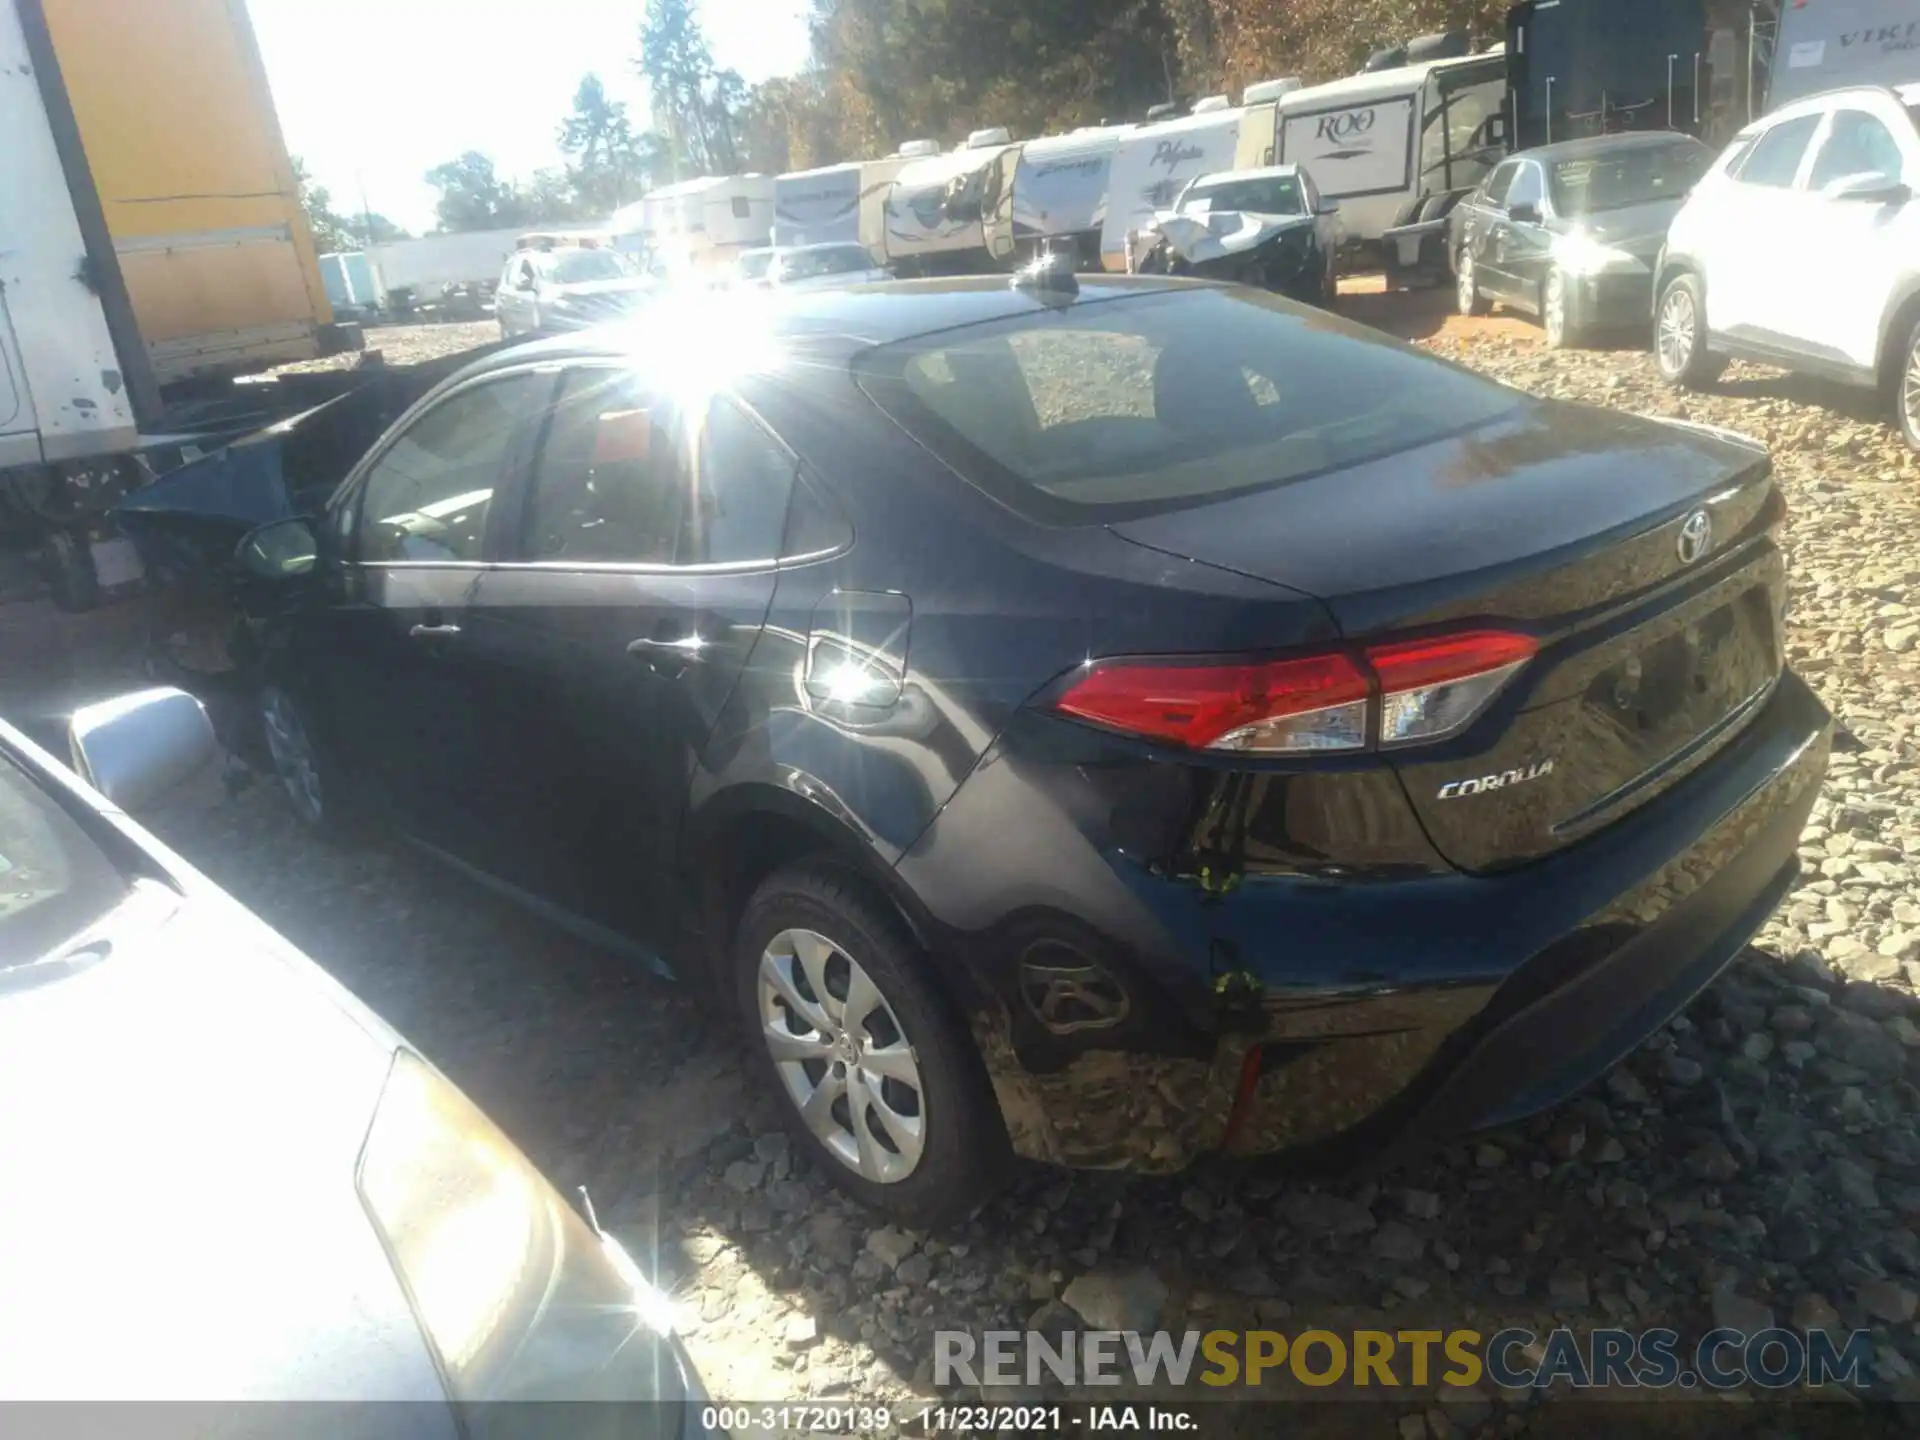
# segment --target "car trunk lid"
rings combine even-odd
[[[1352,642],[1436,631],[1505,628],[1533,635],[1541,650],[1467,730],[1453,740],[1387,752],[1437,848],[1461,869],[1487,872],[1547,854],[1631,811],[1703,763],[1737,731],[1780,671],[1778,620],[1784,598],[1784,564],[1771,533],[1782,512],[1763,450],[1706,430],[1539,402],[1477,429],[1367,465],[1111,527],[1124,538],[1171,554],[1275,581],[1321,598]]]

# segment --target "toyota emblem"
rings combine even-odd
[[[1707,510],[1696,510],[1685,519],[1680,528],[1676,547],[1678,556],[1683,565],[1692,565],[1702,558],[1712,545],[1712,520]]]

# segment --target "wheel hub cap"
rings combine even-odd
[[[761,1032],[783,1086],[805,1125],[833,1157],[870,1182],[890,1184],[905,1180],[917,1167],[926,1139],[926,1103],[918,1060],[892,1008],[870,975],[839,945],[817,932],[797,928],[777,934],[762,953],[756,984]]]
[[[1684,370],[1691,354],[1695,337],[1695,322],[1692,301],[1683,291],[1669,297],[1662,309],[1658,337],[1660,358],[1670,373],[1677,374]]]
[[[1909,427],[1916,436],[1920,436],[1920,345],[1916,345],[1910,359],[1903,385],[1903,404]]]

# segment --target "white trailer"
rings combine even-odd
[[[1920,7],[1912,0],[1803,0],[1782,9],[1774,55],[1768,101],[1770,109],[1824,90],[1856,85],[1900,85],[1920,80]]]
[[[398,305],[435,302],[449,292],[466,290],[478,294],[496,283],[526,226],[506,229],[442,234],[376,244],[367,251],[370,260],[377,268],[388,295]]]
[[[892,180],[884,204],[883,252],[875,256],[905,272],[947,272],[992,268],[1010,259],[1014,253],[1012,220],[1013,178],[1021,148],[1018,144],[987,143],[905,163]]]
[[[1298,164],[1308,172],[1325,199],[1339,206],[1343,232],[1350,241],[1377,242],[1390,230],[1423,217],[1425,203],[1470,189],[1505,155],[1506,56],[1502,47],[1480,55],[1429,62],[1360,75],[1287,93],[1271,106],[1251,107],[1247,128],[1262,135],[1271,127],[1274,163]]]
[[[140,442],[127,366],[147,364],[144,347],[131,345],[124,365],[102,299],[90,277],[88,244],[18,14],[12,3],[0,3],[0,127],[6,158],[0,165],[0,486],[15,477],[26,495],[29,472],[131,450]]]
[[[775,178],[761,174],[702,177],[653,190],[642,203],[654,249],[671,263],[703,269],[726,265],[740,251],[769,244],[775,211]]]
[[[1097,261],[1100,235],[1105,219],[1113,161],[1132,126],[1087,127],[1065,135],[1039,138],[1025,143],[1015,171],[1012,212],[1013,236],[1020,250],[1037,249],[1049,242],[1068,242],[1082,249],[1088,261]]]
[[[1100,242],[1102,264],[1109,272],[1126,270],[1129,235],[1150,227],[1157,212],[1170,208],[1183,188],[1200,174],[1235,169],[1244,110],[1230,107],[1132,129],[1122,137],[1112,161]]]
[[[863,166],[853,162],[782,174],[775,178],[771,242],[776,248],[826,243],[857,243],[860,237],[860,203]]]

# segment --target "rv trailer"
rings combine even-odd
[[[1856,85],[1900,85],[1920,80],[1920,6],[1913,0],[1789,0],[1780,17],[1768,96],[1769,110],[1823,90]]]
[[[1373,246],[1404,226],[1441,219],[1462,194],[1472,190],[1506,154],[1506,59],[1503,48],[1481,54],[1368,73],[1286,94],[1277,103],[1271,123],[1276,130],[1275,161],[1304,167],[1326,200],[1338,205],[1346,241]],[[1390,269],[1419,261],[1419,243],[1396,235],[1386,257]]]
[[[1101,230],[1105,219],[1113,161],[1132,126],[1090,127],[1065,135],[1045,137],[1024,143],[1014,177],[1012,220],[1015,245],[1024,256],[1051,246],[1074,249],[1079,265],[1098,268]]]
[[[884,198],[882,244],[874,255],[902,275],[965,274],[1002,268],[1013,256],[1013,181],[1022,146],[997,140],[925,158],[908,160],[893,178]]]
[[[856,242],[860,239],[860,205],[863,166],[853,162],[782,174],[775,178],[771,244],[778,248],[827,243]]]
[[[1202,174],[1236,168],[1244,110],[1228,107],[1135,128],[1124,135],[1111,161],[1109,186],[1100,238],[1101,263],[1109,272],[1128,269],[1129,237],[1151,226],[1158,212],[1170,208],[1186,185]]]

